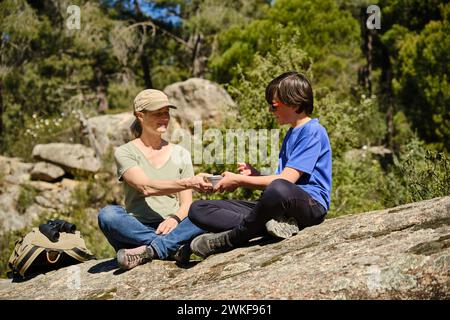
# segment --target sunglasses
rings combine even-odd
[[[270,104],[269,105],[269,109],[271,112],[275,112],[279,106],[280,106],[278,101],[275,102]]]

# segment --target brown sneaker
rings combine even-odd
[[[117,253],[117,260],[118,264],[121,269],[128,270],[133,268],[139,265],[144,264],[152,260],[153,256],[152,249],[144,245],[139,247],[131,249],[120,249]]]

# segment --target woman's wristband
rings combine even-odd
[[[181,219],[176,215],[174,214],[170,214],[172,215],[167,216],[176,220],[178,224],[181,223]]]

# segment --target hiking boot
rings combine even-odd
[[[117,260],[118,264],[121,269],[128,270],[133,268],[139,265],[144,264],[152,260],[153,256],[153,252],[151,248],[150,248],[145,245],[139,247],[131,249],[120,249],[117,253]]]
[[[296,219],[293,217],[288,217],[282,216],[282,217],[268,221],[265,226],[268,233],[273,236],[284,239],[289,238],[299,232],[299,228]]]
[[[222,232],[218,233],[210,233],[201,235],[196,237],[191,243],[190,247],[193,253],[202,258],[205,258],[212,254],[229,251],[234,248],[230,241],[230,234],[232,230]]]
[[[190,260],[190,257],[192,252],[189,244],[182,244],[172,256],[173,259],[179,263],[183,264],[187,264]]]

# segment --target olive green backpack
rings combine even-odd
[[[58,241],[52,242],[43,234],[37,228],[33,228],[31,232],[26,235],[21,239],[17,241],[14,249],[9,260],[9,265],[14,277],[18,274],[24,278],[29,275],[54,270],[89,260],[96,259],[86,247],[85,242],[81,236],[79,230],[72,233],[61,232]]]

